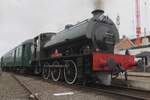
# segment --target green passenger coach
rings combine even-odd
[[[7,53],[3,56],[2,55],[1,62],[1,67],[5,70],[6,68],[12,70],[12,69],[16,69],[17,66],[17,69],[21,70],[25,70],[26,68],[30,68],[31,64],[31,57],[32,53],[31,49],[33,42],[31,38],[30,40],[28,40],[24,42],[20,45],[15,48]]]

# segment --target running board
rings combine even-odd
[[[46,65],[43,67],[50,68],[67,68],[69,66],[65,65]]]

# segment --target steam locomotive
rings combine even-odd
[[[90,82],[98,82],[105,85],[110,85],[113,78],[119,75],[119,73],[124,72],[126,73],[127,70],[132,68],[135,63],[134,56],[128,55],[120,55],[114,54],[114,48],[115,44],[119,41],[119,34],[117,29],[114,23],[109,17],[104,14],[104,11],[100,10],[94,10],[92,13],[93,17],[89,19],[83,21],[75,25],[66,25],[64,30],[60,32],[56,33],[42,33],[38,36],[32,39],[28,40],[24,42],[7,53],[1,58],[1,66],[3,70],[12,71],[26,72],[30,72],[42,75],[44,79],[51,79],[54,81],[65,80],[69,84],[73,84],[77,82],[83,82],[81,83]]]

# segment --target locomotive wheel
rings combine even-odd
[[[44,65],[42,75],[43,79],[48,80],[48,79],[50,76],[50,68],[48,66],[50,65],[48,63]]]
[[[66,65],[68,66],[64,68],[64,75],[65,81],[69,84],[74,84],[77,78],[78,70],[77,72],[77,67],[74,61],[72,60],[66,60]]]
[[[61,68],[55,67],[51,69],[51,74],[52,80],[56,82],[57,81],[59,81],[61,74]],[[59,62],[58,61],[54,61],[52,65],[59,65]]]

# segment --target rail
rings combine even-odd
[[[34,95],[34,93],[29,87],[25,85],[25,83],[20,80],[13,74],[11,74],[12,77],[25,89],[32,95],[35,96],[31,98],[34,100],[40,100],[38,96],[36,95]]]

